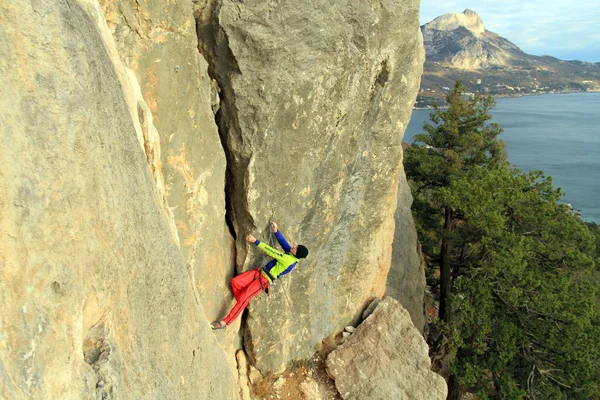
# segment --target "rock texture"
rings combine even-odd
[[[444,62],[455,68],[468,69],[488,68],[494,65],[506,65],[514,59],[522,59],[525,54],[516,45],[494,33],[486,30],[479,16],[474,12],[467,9],[462,14],[452,13],[446,14],[422,26],[422,30],[428,61]]]
[[[156,127],[165,115],[154,115],[153,97],[142,96],[134,75],[123,66],[99,5],[91,0],[5,1],[0,6],[0,152],[0,335],[0,398],[209,398],[232,399],[239,398],[235,374],[209,327],[179,244],[185,247],[185,235],[178,235],[168,202],[170,181],[161,171],[161,158],[169,154],[161,147]],[[201,112],[198,108],[183,108],[180,116]],[[196,79],[185,84],[201,86]]]
[[[464,27],[478,36],[481,36],[486,30],[481,19],[478,14],[467,8],[463,13],[451,13],[445,14],[435,19],[426,25],[428,29],[433,29],[443,31],[451,31],[460,27]]]
[[[198,50],[195,14],[197,6],[189,1],[178,2],[115,0],[100,0],[107,23],[116,45],[120,59],[133,72],[141,87],[141,93],[149,106],[158,135],[158,150],[151,155],[160,163],[159,170],[164,177],[166,198],[174,216],[182,250],[201,302],[209,319],[216,319],[230,306],[229,282],[234,273],[233,262],[233,241],[225,221],[225,192],[224,185],[226,161],[212,110],[215,89],[207,72],[208,65]]]
[[[308,358],[322,339],[357,321],[368,302],[384,294],[391,262],[399,188],[406,185],[401,166],[401,141],[417,91],[424,58],[417,0],[368,2],[311,0],[186,0],[176,1],[98,0],[17,0],[0,4],[0,292],[0,396],[4,398],[189,398],[240,399],[234,352],[242,346],[238,328],[242,325],[250,363],[264,373],[283,370],[295,360]],[[224,316],[232,304],[229,282],[234,273],[258,266],[263,260],[256,247],[248,247],[242,238],[250,232],[266,240],[270,218],[275,218],[291,243],[303,242],[310,250],[309,258],[274,288],[277,298],[254,300],[247,315],[225,331],[211,332],[208,321]],[[307,382],[305,394],[312,397],[312,383]]]
[[[413,200],[409,186],[405,183],[407,178],[402,168],[398,197],[398,203],[395,215],[395,231],[392,254],[392,263],[387,282],[386,294],[398,300],[409,313],[414,325],[422,333],[426,323],[424,305],[424,299],[426,282],[425,273],[425,263],[423,259],[411,210]]]
[[[245,332],[246,347],[261,372],[282,370],[290,360],[308,358],[322,338],[358,319],[363,308],[372,298],[383,294],[390,263],[401,161],[401,137],[408,122],[418,86],[424,56],[418,26],[418,2],[369,2],[312,0],[292,1],[236,1],[220,0],[212,3],[199,17],[201,48],[210,65],[209,70],[219,84],[221,103],[217,117],[228,160],[228,197],[231,201],[230,216],[237,239],[236,258],[239,271],[259,266],[263,258],[257,249],[246,245],[244,238],[249,232],[267,241],[269,219],[273,216],[291,243],[304,243],[311,253],[291,275],[282,280],[275,291],[281,293],[285,287],[291,309],[284,295],[271,300],[261,297],[252,302]]]
[[[372,400],[405,399],[422,400],[447,399],[447,385],[442,377],[431,371],[427,344],[419,332],[413,325],[407,311],[394,298],[386,297],[379,303],[374,311],[341,346],[328,355],[326,364],[328,372],[335,380],[336,386],[343,400],[354,399],[368,399]]]

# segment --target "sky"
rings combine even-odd
[[[429,22],[437,17],[450,12],[461,13],[467,8],[477,13],[481,18],[486,29],[498,34],[518,46],[529,55],[549,55],[564,60],[578,60],[594,62],[600,62],[600,0],[470,0],[421,0],[421,25]]]

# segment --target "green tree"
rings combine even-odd
[[[462,85],[458,83],[448,97],[449,109],[437,109],[431,114],[432,123],[424,126],[426,133],[415,137],[415,143],[406,150],[405,166],[414,194],[414,213],[423,249],[432,268],[439,267],[440,309],[440,328],[448,340],[442,349],[449,355],[449,399],[458,399],[463,390],[478,391],[480,398],[587,399],[600,392],[599,362],[600,358],[598,298],[598,277],[594,275],[596,253],[593,236],[585,224],[564,205],[560,204],[561,192],[553,188],[551,179],[536,171],[526,174],[507,165],[502,143],[496,139],[502,128],[489,122],[493,101],[488,97],[465,98]]]
[[[448,186],[455,180],[464,176],[474,167],[499,165],[505,163],[506,158],[503,143],[496,138],[503,131],[497,124],[488,122],[492,117],[489,112],[496,103],[491,96],[478,94],[471,96],[465,96],[463,85],[459,80],[446,98],[449,107],[445,110],[435,105],[435,111],[429,116],[433,124],[425,123],[424,130],[428,133],[416,135],[413,141],[424,145],[413,145],[407,149],[405,166],[407,175],[414,183],[415,200],[423,215],[427,215],[425,230],[435,232],[436,238],[442,238],[439,247],[435,248],[435,239],[423,248],[439,266],[440,274],[440,298],[439,315],[442,320],[447,321],[447,303],[451,290],[451,275],[459,265],[452,261],[455,224],[460,217],[452,207],[435,197],[437,190]]]
[[[457,229],[462,241],[464,266],[454,280],[454,292],[450,299],[451,321],[450,350],[455,357],[449,367],[455,382],[450,388],[452,393],[459,393],[462,389],[478,387],[480,397],[559,399],[590,399],[600,391],[598,368],[600,354],[597,298],[599,291],[593,256],[594,238],[581,220],[570,212],[568,207],[558,202],[561,196],[560,190],[553,189],[551,180],[538,171],[525,174],[515,168],[477,168],[440,191],[440,197],[464,217]]]

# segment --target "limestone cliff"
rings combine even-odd
[[[477,36],[481,36],[486,30],[481,19],[478,14],[466,8],[463,13],[451,13],[445,14],[435,19],[427,24],[425,25],[428,29],[444,31],[451,31],[463,26]]]
[[[308,359],[322,339],[357,321],[368,301],[385,293],[393,254],[401,254],[394,270],[412,276],[419,269],[414,236],[395,225],[412,229],[402,168],[401,140],[418,88],[424,55],[418,23],[418,2],[292,1],[209,1],[64,0],[16,1],[0,4],[0,301],[0,398],[239,398],[234,352],[243,346],[261,372],[279,371],[296,359]],[[304,243],[310,250],[309,258],[274,288],[277,298],[257,297],[245,318],[224,331],[210,332],[209,321],[223,316],[233,303],[228,282],[235,273],[258,266],[262,259],[256,248],[248,247],[242,238],[250,232],[266,240],[269,218],[274,218],[292,243]],[[406,234],[406,253],[399,249]],[[403,210],[396,211],[399,193]]]
[[[200,103],[186,104],[183,95],[178,116],[160,114],[156,99],[161,97],[143,96],[135,76],[121,63],[118,51],[99,4],[90,0],[4,2],[0,7],[0,111],[0,300],[0,398],[29,398],[237,398],[236,375],[208,325],[185,255],[186,237],[173,214],[178,204],[169,204],[169,193],[174,185],[161,167],[168,164],[169,151],[161,151],[157,129],[162,119],[176,125],[207,112]],[[224,159],[214,127],[210,130],[194,129],[187,143],[216,143],[210,155],[216,181],[224,180]],[[195,73],[188,73],[182,85],[193,87],[192,96],[209,89],[209,84],[198,79],[199,57],[191,57],[180,65],[195,68]],[[188,39],[193,47],[195,39],[190,7]],[[223,204],[222,187],[207,204]],[[196,147],[189,159],[202,157],[203,147]],[[158,75],[150,74],[148,79],[159,85]],[[185,128],[178,126],[170,133],[183,133]],[[169,62],[169,54],[162,54],[164,64]]]
[[[467,9],[462,14],[454,13],[445,14],[422,26],[422,29],[428,61],[446,63],[455,68],[468,69],[488,68],[494,65],[505,65],[517,60],[521,60],[525,54],[514,44],[494,33],[486,30],[480,17],[474,12]]]
[[[401,137],[410,115],[410,107],[415,97],[424,57],[418,25],[418,2],[370,2],[307,0],[302,2],[247,1],[243,2],[217,1],[206,6],[199,21],[201,47],[222,94],[217,120],[228,158],[228,195],[231,202],[229,212],[236,240],[237,267],[241,271],[258,266],[261,260],[259,252],[245,243],[244,238],[249,232],[267,240],[269,218],[274,217],[292,242],[305,244],[310,250],[309,258],[275,288],[282,295],[274,299],[261,298],[251,303],[244,343],[262,371],[281,370],[291,360],[308,358],[317,342],[354,321],[371,298],[383,295],[391,260],[394,220],[401,166]]]

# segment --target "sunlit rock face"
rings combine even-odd
[[[418,2],[291,1],[216,1],[209,12],[203,11],[198,30],[203,53],[209,62],[209,70],[219,85],[222,99],[217,117],[228,157],[228,195],[230,199],[232,224],[237,235],[236,258],[239,271],[257,267],[262,261],[260,252],[243,241],[249,232],[268,241],[268,221],[273,216],[290,242],[305,244],[311,252],[290,275],[282,279],[274,291],[280,295],[269,301],[264,295],[251,302],[245,337],[247,350],[260,371],[281,370],[290,360],[307,358],[322,339],[356,320],[368,301],[384,293],[391,260],[394,225],[401,166],[401,139],[409,118],[418,87],[424,55],[418,23]]]
[[[134,71],[123,64],[100,6],[94,1],[81,0],[59,1],[10,1],[0,5],[0,114],[0,300],[0,398],[238,398],[236,377],[207,323],[198,292],[194,287],[184,251],[186,236],[178,233],[180,221],[168,200],[175,185],[164,165],[170,149],[161,147],[157,128],[179,119],[156,111],[153,97],[144,95]],[[182,95],[180,115],[183,119],[202,113],[202,105],[190,106]],[[187,82],[199,97],[208,86],[191,73]],[[223,180],[224,161],[213,165],[215,179]],[[200,133],[188,124],[199,142],[219,142],[215,127],[212,139],[199,139]],[[195,28],[190,23],[189,41],[195,41]],[[187,59],[199,70],[198,56]],[[222,186],[218,208],[224,208]],[[190,167],[193,176],[199,172]]]
[[[437,18],[421,27],[427,55],[427,61],[437,62],[445,66],[462,69],[473,70],[495,66],[507,65],[515,62],[519,62],[527,56],[516,45],[494,33],[486,30],[480,17],[474,12],[468,9],[461,13],[448,13]]]
[[[478,36],[484,33],[486,30],[481,19],[478,14],[468,9],[467,9],[462,13],[451,13],[445,14],[435,19],[426,25],[431,29],[434,29],[444,31],[451,31],[460,27],[464,27]]]
[[[0,398],[239,398],[234,353],[242,344],[240,325],[250,361],[263,372],[282,370],[294,360],[307,359],[321,340],[357,320],[368,301],[385,293],[398,226],[414,229],[396,211],[399,195],[406,200],[406,182],[401,170],[401,141],[418,89],[424,55],[418,23],[418,2],[288,1],[187,1],[71,0],[15,1],[0,5],[0,298]],[[268,241],[268,220],[275,219],[291,244],[302,243],[310,249],[309,257],[274,287],[275,298],[257,297],[247,314],[223,331],[212,332],[207,322],[224,316],[233,303],[229,283],[235,273],[259,266],[264,258],[243,240],[248,232]]]

